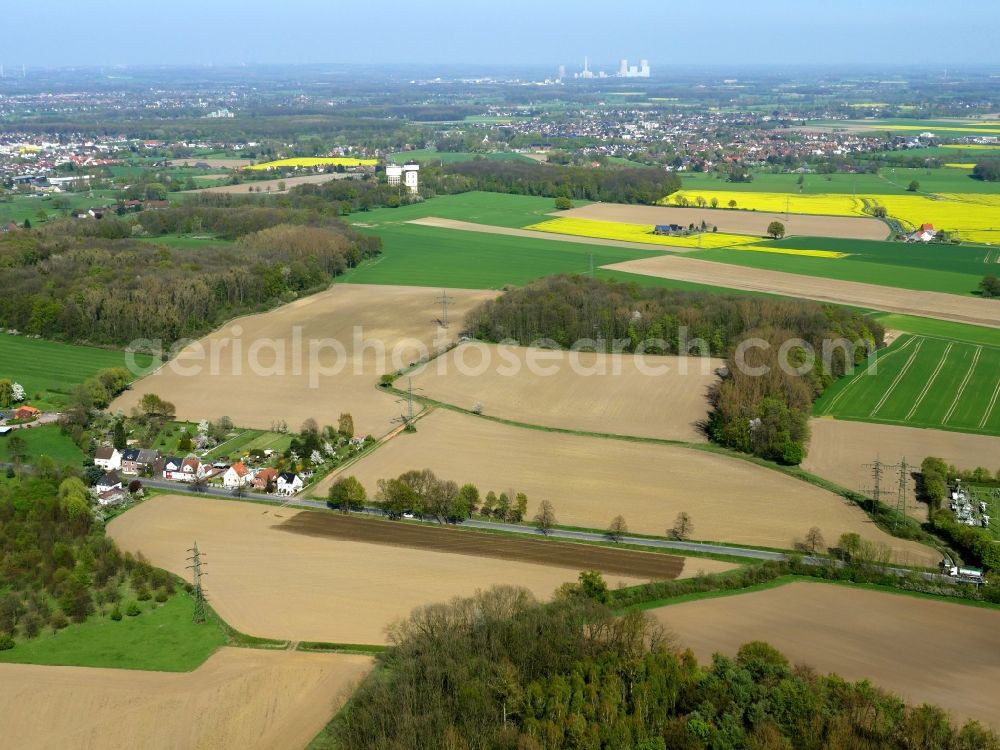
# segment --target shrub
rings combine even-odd
[[[15,643],[12,637],[5,634],[0,636],[0,651],[10,650],[15,647]]]
[[[120,609],[116,606],[110,614],[110,618],[114,621],[118,621],[122,620],[123,615]]]
[[[156,591],[155,597],[155,601],[162,603],[166,602],[168,598],[168,594],[165,588],[161,588]]]
[[[135,617],[141,614],[141,609],[138,604],[139,603],[133,601],[129,603],[125,610],[125,614],[130,617]]]
[[[56,610],[50,617],[49,623],[53,630],[54,631],[60,630],[68,626],[69,621],[65,614],[60,610]]]

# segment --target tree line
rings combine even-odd
[[[973,169],[972,176],[976,179],[984,181],[996,181],[1000,180],[1000,160],[984,160],[977,163]]]
[[[304,211],[242,206],[227,208],[194,206],[143,213],[137,223],[127,220],[64,220],[43,228],[0,236],[0,285],[6,292],[0,299],[0,326],[50,338],[121,346],[139,338],[160,340],[168,347],[180,338],[200,336],[224,320],[244,312],[258,311],[326,287],[337,274],[382,251],[379,238],[359,235],[336,219],[311,221]],[[147,234],[205,231],[237,239],[235,243],[179,248],[130,238],[137,231]]]
[[[751,642],[741,647],[734,658],[716,655],[709,664],[700,665],[690,651],[680,648],[648,615],[634,610],[618,618],[609,607],[612,596],[598,573],[583,573],[578,584],[561,588],[552,604],[540,604],[524,589],[500,585],[469,598],[420,608],[390,629],[390,648],[331,727],[337,746],[349,750],[431,747],[458,750],[534,750],[624,748],[643,750],[700,750],[706,748],[853,748],[857,750],[996,750],[1000,745],[995,734],[974,722],[956,728],[942,709],[933,706],[907,707],[900,698],[864,682],[850,683],[835,675],[820,675],[808,667],[792,667],[786,657],[764,642]]]
[[[806,301],[721,295],[654,288],[582,276],[550,276],[484,303],[468,313],[464,332],[473,337],[493,342],[512,341],[524,346],[546,341],[548,346],[564,348],[577,347],[630,353],[699,355],[727,358],[724,376],[708,393],[712,411],[704,427],[714,440],[733,449],[794,465],[804,459],[808,436],[808,417],[813,401],[825,388],[883,343],[884,329],[874,320],[845,308]],[[780,365],[779,353],[784,343],[801,338],[817,354],[815,363],[799,375]],[[805,346],[795,345],[788,350],[789,365],[806,365],[810,355]],[[861,342],[858,347],[833,347],[826,362],[821,355],[825,341]],[[763,343],[736,354],[739,344],[751,338]]]

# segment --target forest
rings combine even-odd
[[[709,665],[699,665],[690,651],[680,649],[647,614],[634,610],[618,617],[607,607],[608,591],[599,574],[584,572],[579,584],[563,586],[552,604],[540,604],[525,589],[498,585],[473,597],[419,608],[390,631],[391,647],[331,728],[342,750],[401,750],[418,747],[457,750],[532,750],[628,748],[639,750],[702,750],[708,748],[871,750],[996,750],[1000,743],[994,734],[973,722],[957,729],[943,710],[932,706],[908,707],[897,697],[864,683],[850,683],[835,675],[820,675],[807,667],[792,667],[783,655],[764,642],[745,643],[734,659],[717,655]]]
[[[460,192],[475,190],[515,194],[554,197],[567,197],[573,199],[634,204],[653,204],[681,188],[680,178],[674,173],[655,168],[629,167],[606,169],[535,164],[517,161],[476,160],[449,164],[442,167],[442,177],[436,189],[440,192]]]
[[[135,217],[60,220],[35,229],[0,235],[0,287],[7,291],[0,301],[0,326],[52,339],[120,346],[138,339],[160,340],[166,348],[181,338],[199,336],[234,315],[264,309],[326,287],[336,275],[381,251],[380,239],[358,234],[334,217],[324,217],[302,209],[242,205],[222,206],[193,202],[177,208],[142,212]],[[174,247],[137,238],[176,232],[203,232],[236,241],[191,247]]]
[[[713,409],[705,429],[714,440],[733,449],[789,464],[799,464],[804,457],[808,438],[807,418],[814,399],[838,377],[882,344],[884,331],[880,324],[863,315],[835,306],[805,301],[720,295],[653,288],[588,277],[563,275],[548,277],[484,303],[469,313],[464,324],[468,335],[492,342],[511,340],[523,345],[538,344],[562,348],[578,347],[646,354],[689,354],[727,358],[727,373],[708,395]],[[801,338],[817,355],[814,366],[804,367],[801,375],[779,365],[780,348],[787,342],[787,361],[796,367],[808,364],[808,349],[795,342]],[[825,342],[841,340],[861,343],[855,347],[833,347],[828,358],[820,356]],[[758,345],[742,351],[739,343],[756,338]],[[767,368],[764,374],[748,374],[753,368]]]
[[[33,638],[45,628],[60,629],[72,622],[82,622],[99,609],[108,610],[112,619],[121,619],[121,609],[128,609],[125,596],[144,601],[153,598],[163,602],[174,590],[174,583],[168,574],[119,551],[93,516],[85,483],[73,474],[51,469],[0,484],[0,649],[15,647],[14,637]]]

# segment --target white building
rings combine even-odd
[[[122,463],[122,454],[115,448],[108,446],[102,446],[97,449],[94,460],[94,464],[108,472],[120,470]]]
[[[293,495],[302,489],[303,482],[300,476],[296,474],[286,472],[279,474],[276,485],[276,490],[277,494],[286,495]]]
[[[234,489],[248,485],[251,481],[253,477],[247,467],[241,461],[229,466],[223,475],[223,486],[230,489]]]
[[[627,78],[650,78],[651,72],[649,62],[645,59],[641,60],[639,66],[629,66],[627,59],[622,59],[619,66],[618,77]]]
[[[401,166],[392,164],[386,166],[386,174],[389,186],[398,186],[402,182],[412,194],[418,193],[418,180],[419,164],[415,162],[409,162]]]

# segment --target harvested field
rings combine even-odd
[[[721,209],[631,205],[604,203],[596,203],[558,213],[559,217],[656,225],[674,223],[684,226],[691,224],[700,225],[702,221],[717,227],[719,232],[763,236],[770,221],[780,221],[786,228],[786,236],[798,235],[835,237],[845,239],[885,240],[890,234],[888,226],[878,219],[864,217],[807,215]]]
[[[607,574],[622,575],[650,580],[671,580],[681,577],[685,564],[685,557],[655,553],[554,541],[500,536],[452,528],[388,522],[384,520],[317,512],[304,511],[276,526],[276,530],[313,537],[369,543],[480,557],[485,557],[568,568],[574,571],[597,569]],[[698,560],[697,568],[715,568],[715,561]],[[735,567],[722,562],[722,570]]]
[[[439,409],[417,423],[417,434],[401,434],[348,469],[373,495],[379,478],[393,477],[411,469],[431,468],[440,477],[477,484],[481,492],[524,491],[529,499],[528,516],[533,515],[541,499],[552,501],[559,524],[604,529],[615,515],[622,514],[632,532],[663,535],[680,511],[689,512],[694,526],[693,538],[790,549],[815,524],[832,544],[842,532],[857,532],[864,538],[892,546],[899,560],[932,565],[938,559],[932,550],[912,542],[896,539],[879,530],[858,507],[825,490],[742,460],[690,448],[569,435],[508,426],[477,417]],[[320,483],[316,494],[324,494],[332,478]]]
[[[692,357],[616,355],[588,352],[570,352],[469,342],[417,371],[412,382],[421,395],[469,410],[481,403],[484,414],[527,423],[583,431],[660,438],[695,442],[707,440],[697,424],[708,417],[707,388],[717,379],[716,370],[726,364],[722,359]]]
[[[110,409],[128,412],[149,391],[175,404],[179,421],[195,421],[229,415],[238,426],[270,430],[274,422],[283,420],[295,432],[306,418],[314,418],[321,424],[335,424],[340,412],[352,413],[357,433],[381,435],[389,431],[401,408],[394,396],[376,390],[379,375],[404,367],[434,347],[448,341],[458,327],[447,330],[438,326],[440,291],[432,289],[341,284],[266,313],[237,319],[184,349],[173,361],[137,383],[114,402]],[[494,292],[449,290],[449,312],[456,320],[481,301],[494,296]],[[309,356],[316,341],[315,357]]]
[[[232,185],[225,185],[185,191],[185,193],[216,193],[249,194],[252,187],[254,192],[269,193],[278,193],[285,192],[292,187],[303,184],[320,184],[339,179],[350,179],[354,175],[345,172],[291,177],[268,180],[258,180]],[[279,185],[282,181],[285,185],[285,191],[280,190]]]
[[[969,469],[982,465],[995,472],[1000,462],[1000,437],[996,437],[922,428],[848,421],[817,417],[810,422],[812,434],[808,455],[802,468],[853,490],[871,486],[871,471],[868,467],[876,457],[889,464],[899,464],[904,457],[918,472],[921,461],[928,455],[942,457],[947,463]],[[915,484],[911,477],[909,481],[908,511],[921,520],[926,520],[926,505],[916,501]]]
[[[302,512],[242,502],[178,496],[157,496],[113,520],[107,531],[123,550],[143,553],[154,565],[187,576],[187,550],[195,539],[207,560],[206,592],[214,608],[233,627],[256,636],[347,643],[385,643],[385,627],[421,605],[467,595],[498,582],[522,585],[544,600],[563,582],[575,580],[580,569],[442,552],[419,548],[291,533],[281,527]],[[636,576],[608,575],[612,588],[623,582],[632,586],[649,579]],[[383,540],[405,531],[388,521],[368,521],[385,530]],[[692,560],[685,572],[718,569],[715,561]],[[459,546],[468,550],[465,531],[452,529]],[[310,521],[292,523],[290,527],[310,526]],[[474,537],[483,545],[494,537]]]
[[[1000,678],[1000,611],[817,582],[794,582],[775,589],[677,604],[651,611],[704,661],[716,652],[733,656],[741,644],[754,640],[767,641],[783,652],[793,664],[807,663],[821,672],[834,672],[850,680],[868,679],[878,686],[897,693],[911,704],[936,703],[961,719],[976,719],[1000,730],[1000,704],[995,700],[997,683]]]
[[[227,648],[219,651],[193,673],[166,673],[123,670],[0,664],[0,717],[4,746],[21,750],[72,748],[76,750],[163,750],[181,748],[239,748],[266,750],[302,750],[331,718],[371,667],[371,657],[341,654],[311,654]]]
[[[681,280],[748,291],[761,292],[894,312],[991,327],[1000,327],[1000,302],[937,292],[908,290],[858,282],[820,278],[784,272],[729,265],[722,263],[672,255],[661,256],[602,266],[606,269],[661,278]]]

